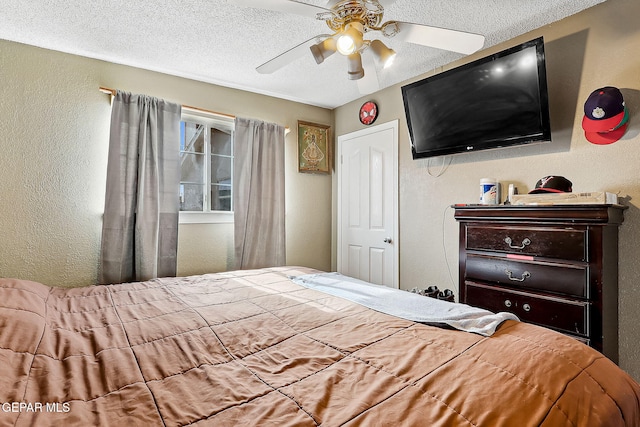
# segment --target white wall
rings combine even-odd
[[[80,286],[96,283],[106,176],[110,111],[110,96],[97,91],[100,86],[146,94],[179,103],[234,115],[279,123],[294,130],[286,138],[285,154],[287,263],[330,270],[331,177],[297,173],[296,127],[298,120],[331,125],[332,112],[324,109],[152,72],[32,47],[6,41],[0,42],[0,208],[0,277],[15,277],[61,286]],[[231,225],[181,225],[179,232],[178,274],[185,275],[233,269],[233,230]]]
[[[398,85],[340,107],[335,112],[336,135],[341,135],[363,128],[357,118],[358,107],[367,99],[378,101],[381,113],[377,123],[400,119],[399,183],[400,205],[400,279],[402,288],[425,287],[430,284],[457,289],[458,231],[450,205],[457,203],[477,203],[480,177],[495,177],[505,185],[513,183],[522,191],[529,191],[540,177],[553,174],[562,175],[573,181],[575,192],[592,191],[618,192],[629,199],[624,223],[620,229],[619,260],[619,305],[620,365],[640,380],[640,328],[636,327],[640,320],[640,261],[636,244],[640,239],[640,83],[640,26],[637,19],[640,14],[640,3],[636,0],[609,0],[602,4],[493,48],[482,51],[445,69],[540,36],[545,37],[553,142],[547,144],[455,156],[440,177],[431,176],[439,173],[443,158],[412,161],[400,89]],[[630,112],[630,125],[623,139],[612,145],[597,146],[586,141],[581,126],[584,101],[593,90],[606,85],[621,87]],[[399,57],[396,66],[402,66]],[[335,244],[333,263],[335,267]]]

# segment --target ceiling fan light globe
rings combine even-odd
[[[396,52],[395,51],[391,51],[394,52],[383,61],[383,68],[387,68],[392,66],[397,56]]]
[[[350,70],[348,73],[348,79],[351,80],[358,80],[364,77],[364,70],[360,70],[356,72],[352,72]]]
[[[321,64],[324,60],[325,59],[320,47],[317,45],[313,45],[309,48],[317,64]]]
[[[356,49],[356,44],[354,40],[350,36],[345,34],[346,35],[342,35],[338,38],[337,45],[337,49],[341,54],[346,56],[350,55],[354,53]]]
[[[391,57],[382,63],[382,68],[385,69],[389,68],[392,66],[395,59],[395,55],[394,57]]]
[[[309,47],[317,64],[320,64],[331,55],[336,52],[336,41],[331,37]]]
[[[362,24],[357,22],[353,22],[346,25],[342,33],[337,40],[337,51],[344,55],[348,56],[359,50],[362,46],[364,42],[363,39],[363,34],[364,28]]]
[[[348,76],[349,80],[356,80],[361,79],[364,75],[364,70],[362,66],[362,62],[361,55],[357,52],[348,56]]]
[[[387,68],[392,65],[397,55],[395,51],[389,48],[381,41],[376,39],[371,42],[370,46],[375,56],[383,68]]]

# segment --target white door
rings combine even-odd
[[[338,183],[338,229],[337,268],[340,273],[377,284],[399,288],[398,244],[398,121],[396,120],[338,137],[338,163],[337,167]]]

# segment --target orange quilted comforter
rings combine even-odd
[[[423,325],[388,315],[290,282],[289,276],[316,272],[305,268],[285,267],[156,280],[142,283],[69,289],[52,288],[26,281],[0,278],[0,426],[54,425],[171,426],[197,425],[243,426],[640,426],[640,388],[631,378],[602,355],[572,339],[542,328],[507,319],[491,337]]]

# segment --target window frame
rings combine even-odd
[[[208,138],[207,144],[205,144],[205,187],[204,191],[205,205],[202,211],[179,211],[179,224],[201,224],[205,223],[214,224],[228,224],[234,222],[234,210],[228,211],[211,210],[211,163],[210,128],[213,127],[223,130],[229,130],[231,137],[231,195],[234,191],[233,174],[234,163],[233,151],[235,124],[235,118],[224,116],[193,110],[187,110],[183,109],[181,116],[181,121],[194,122],[205,126],[205,132]]]

